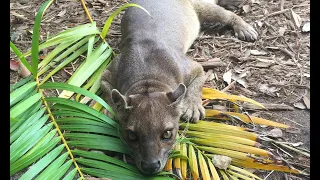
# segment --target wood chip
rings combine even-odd
[[[205,70],[210,69],[214,69],[216,67],[226,66],[226,64],[224,62],[220,61],[208,61],[204,62],[197,62],[200,63],[202,65]]]
[[[260,56],[268,55],[268,53],[264,51],[252,50],[250,50],[250,53],[251,55]]]

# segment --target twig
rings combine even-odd
[[[271,143],[283,152],[288,155],[292,158],[294,157],[292,155],[281,148],[274,143],[273,142]],[[275,142],[275,141],[274,140],[274,142]]]
[[[59,95],[60,95],[58,90],[56,89],[55,89],[59,97]],[[54,80],[52,76],[50,77],[52,81],[53,83],[54,81]]]
[[[263,180],[266,180],[274,171],[273,169]]]
[[[84,0],[80,0],[84,10],[87,16],[91,23],[93,22],[93,19],[92,19],[90,14],[85,4]],[[101,39],[102,39],[104,43],[106,43],[105,39],[102,37],[101,33],[99,34]]]
[[[202,65],[204,69],[211,69],[217,67],[226,66],[226,64],[224,62],[220,61],[208,61],[204,62],[197,62]]]
[[[290,111],[294,110],[294,108],[285,104],[281,104],[261,103],[265,108],[261,108],[261,107],[254,105],[250,103],[245,103],[242,105],[245,109],[256,110],[292,110]]]
[[[311,4],[299,4],[301,5],[297,5],[293,6],[290,8],[285,9],[271,13],[267,15],[262,18],[263,20],[269,17],[281,14],[286,12],[290,10],[291,9],[304,6],[308,6]]]
[[[221,91],[224,92],[225,92],[229,90],[236,82],[237,81],[234,81],[232,82]]]

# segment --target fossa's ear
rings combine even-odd
[[[113,89],[111,93],[111,98],[113,103],[116,105],[117,109],[122,109],[120,108],[127,109],[131,109],[132,107],[131,105],[130,107],[131,99],[130,97],[127,97],[121,94],[117,89]]]
[[[180,83],[178,87],[176,88],[177,89],[171,92],[169,92],[166,94],[169,99],[171,102],[170,106],[171,105],[173,105],[179,103],[184,96],[185,96],[187,88],[186,87],[184,84]]]

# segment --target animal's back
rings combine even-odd
[[[200,28],[200,24],[196,13],[193,9],[193,7],[188,0],[133,0],[132,2],[140,5],[146,9],[150,13],[151,17],[145,12],[141,9],[134,7],[127,9],[127,10],[122,20],[122,33],[123,39],[129,36],[129,38],[132,33],[136,33],[142,37],[140,38],[151,38],[155,40],[160,41],[169,46],[180,49],[185,53],[197,37],[199,33]]]

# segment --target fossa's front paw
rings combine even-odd
[[[199,121],[200,119],[204,119],[205,117],[205,110],[203,106],[202,107],[202,102],[200,98],[189,98],[184,101],[182,109],[182,116],[181,118],[185,121],[189,121],[193,123],[195,123]]]
[[[254,28],[249,24],[245,22],[242,19],[242,22],[237,23],[239,24],[234,25],[234,29],[235,35],[238,39],[250,42],[257,40],[258,36],[258,34]]]

